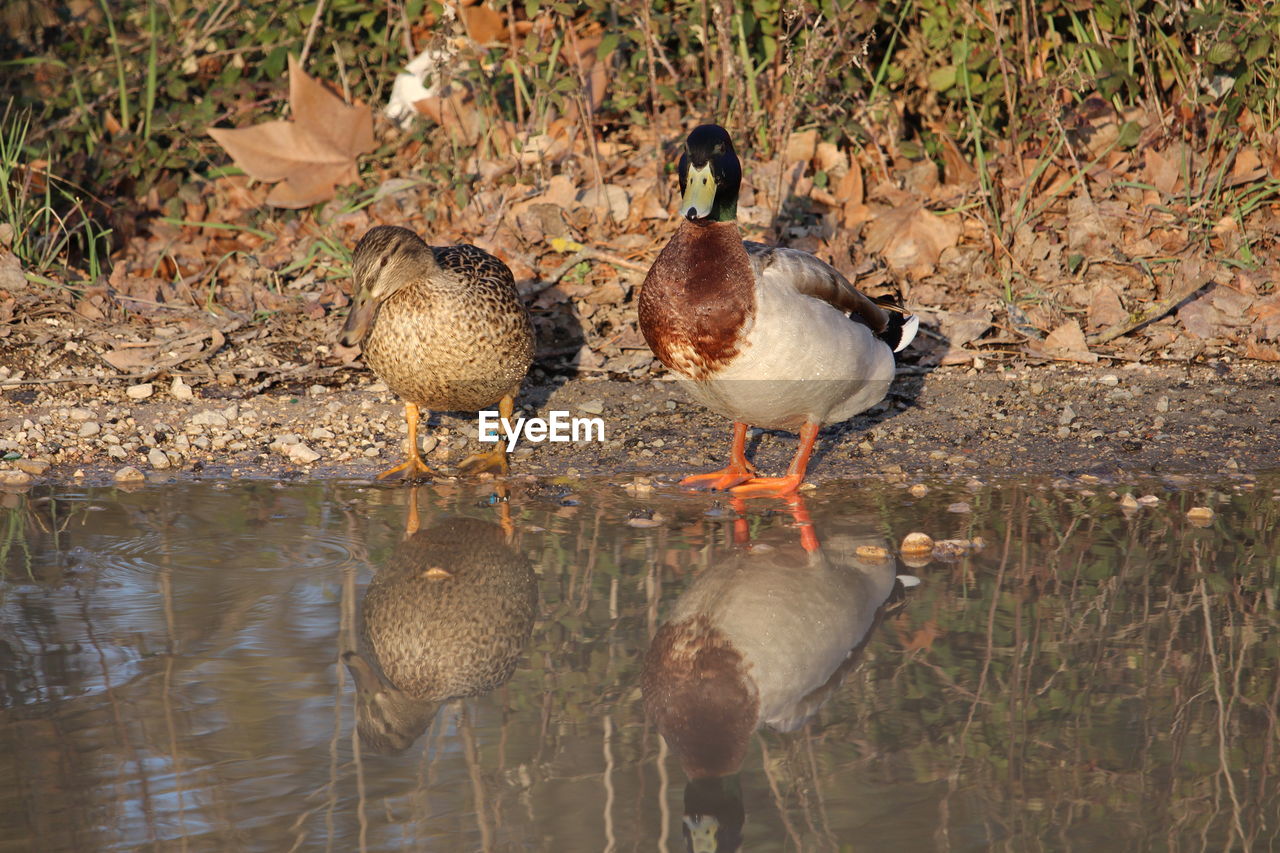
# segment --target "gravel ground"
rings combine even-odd
[[[954,478],[1067,477],[1108,482],[1155,474],[1173,481],[1245,477],[1280,469],[1280,389],[1273,366],[1222,362],[1191,366],[1063,366],[906,369],[885,402],[870,412],[824,432],[810,469],[810,482],[869,477],[908,482]],[[403,459],[404,418],[396,398],[368,373],[356,372],[345,385],[249,395],[246,387],[158,383],[141,386],[9,386],[0,393],[0,485],[17,488],[40,482],[152,480],[176,477],[369,478]],[[673,381],[570,380],[526,387],[517,401],[523,415],[545,417],[552,410],[604,420],[604,442],[521,444],[512,457],[513,474],[543,476],[677,476],[721,466],[728,453],[729,423],[687,400]],[[446,472],[480,446],[472,413],[434,414],[422,440],[429,463]],[[764,473],[782,473],[798,441],[792,434],[753,431],[748,450]]]

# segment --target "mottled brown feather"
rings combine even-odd
[[[651,267],[642,287],[638,305],[641,330],[652,351],[665,366],[691,379],[705,379],[736,356],[755,315],[755,282],[752,266],[735,222],[684,221]]]
[[[411,281],[382,301],[364,344],[365,363],[401,398],[426,409],[467,411],[488,408],[506,394],[515,394],[533,359],[534,337],[530,317],[518,294],[510,270],[501,261],[473,245],[429,247],[436,264],[423,263]]]

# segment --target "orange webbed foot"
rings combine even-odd
[[[680,481],[680,485],[695,488],[708,488],[714,490],[727,490],[742,483],[750,481],[756,474],[755,468],[748,463],[746,466],[732,464],[722,469],[716,471],[688,476]]]
[[[395,474],[403,472],[402,479],[409,481],[421,479],[434,479],[440,476],[437,472],[430,468],[416,455],[402,463],[384,471],[377,475],[377,480],[385,479]]]
[[[509,472],[509,466],[506,453],[503,448],[499,447],[491,451],[474,454],[459,463],[458,470],[460,474],[470,477],[489,472],[499,476],[506,476]]]
[[[782,477],[754,477],[739,485],[734,486],[729,490],[733,496],[742,498],[765,497],[778,497],[791,495],[795,493],[803,482],[803,474],[795,474]]]

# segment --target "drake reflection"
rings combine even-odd
[[[785,733],[799,728],[813,715],[849,672],[896,588],[895,562],[878,537],[858,537],[833,531],[822,545],[800,495],[788,500],[800,538],[771,548],[740,547],[730,557],[702,570],[674,604],[647,652],[642,683],[646,709],[687,773],[683,827],[687,848],[693,851],[733,851],[740,846],[745,815],[739,775],[752,733],[762,724]],[[747,523],[740,519],[735,525],[735,544],[747,546]]]
[[[361,743],[377,753],[392,754],[408,748],[429,726],[441,701],[492,691],[510,679],[530,639],[537,601],[536,579],[529,561],[511,545],[512,531],[508,505],[501,503],[502,525],[470,517],[447,517],[419,530],[415,487],[411,494],[405,538],[371,580],[360,605],[360,651],[347,651],[342,657],[355,681],[357,726]]]

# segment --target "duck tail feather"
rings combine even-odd
[[[882,333],[878,336],[887,343],[895,353],[900,352],[910,344],[917,334],[919,327],[919,319],[914,315],[889,311],[889,324]]]

